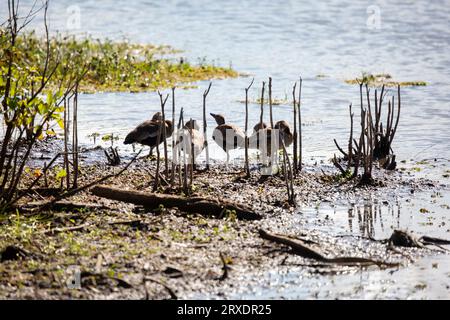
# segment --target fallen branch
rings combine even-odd
[[[178,298],[174,291],[172,289],[162,282],[153,278],[149,277],[144,277],[143,281],[145,290],[147,291],[146,286],[146,282],[148,281],[156,283],[164,287],[168,292],[169,293],[172,300],[177,300]],[[148,292],[146,292],[146,299],[148,299],[147,294],[148,296]]]
[[[96,186],[91,190],[94,195],[110,199],[144,206],[150,208],[157,208],[161,205],[168,208],[172,207],[176,207],[185,212],[191,212],[219,217],[223,216],[225,210],[235,211],[238,218],[248,220],[255,220],[263,218],[259,214],[255,213],[252,209],[244,205],[228,201],[201,197],[193,197],[187,198],[182,196],[144,192],[131,190],[124,190],[120,188],[101,185],[103,186]]]
[[[52,200],[43,204],[40,210],[47,209],[51,207],[56,203],[61,200],[70,196],[72,196],[79,192],[83,191],[90,188],[111,178],[116,177],[120,175],[128,169],[131,164],[135,161],[143,150],[144,149],[141,149],[128,164],[117,173],[110,174],[103,177],[99,179],[85,185],[79,187],[75,189],[70,190],[56,197]]]
[[[372,265],[393,267],[400,265],[397,263],[389,263],[381,261],[377,261],[370,259],[355,257],[346,257],[328,258],[323,255],[317,251],[304,244],[301,240],[293,239],[289,237],[282,235],[271,234],[261,228],[259,231],[260,236],[264,239],[289,246],[293,251],[293,253],[308,259],[312,259],[323,262],[340,264],[341,265],[352,266],[356,265],[361,266],[367,266]]]

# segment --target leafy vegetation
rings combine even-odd
[[[393,80],[391,74],[374,74],[363,72],[360,78],[352,79],[345,80],[346,83],[351,84],[358,84],[362,83],[372,87],[379,87],[383,85],[390,87],[396,87],[399,85],[403,87],[408,86],[425,86],[428,84],[424,81],[407,81],[399,82]]]
[[[83,92],[112,91],[124,91],[135,92],[153,90],[171,87],[179,83],[187,84],[191,82],[216,78],[237,77],[238,73],[230,68],[220,67],[207,64],[204,60],[200,60],[198,65],[193,65],[182,58],[178,59],[168,59],[168,55],[178,52],[169,46],[156,46],[145,44],[135,44],[124,41],[116,42],[109,40],[100,40],[91,38],[79,39],[73,36],[57,35],[49,39],[49,47],[51,52],[58,55],[59,64],[50,83],[51,88],[59,87],[58,80],[63,77],[68,71],[86,65],[88,69],[86,75],[80,83],[79,91]],[[17,38],[14,52],[19,65],[23,65],[32,68],[45,60],[47,44],[45,38],[38,37],[35,32],[21,34]],[[6,65],[7,56],[1,55],[0,60],[0,65]],[[2,41],[0,50],[6,50],[7,43]]]
[[[37,141],[42,140],[46,134],[53,136],[55,132],[49,127],[55,123],[64,128],[63,114],[65,103],[70,96],[76,95],[78,85],[87,72],[87,62],[83,61],[83,56],[78,52],[67,52],[52,44],[48,36],[48,29],[46,23],[48,2],[45,2],[44,7],[31,12],[23,19],[19,17],[16,6],[13,1],[8,3],[9,13],[9,18],[0,32],[0,91],[2,119],[4,123],[4,131],[0,153],[0,209],[4,211],[9,208],[23,196],[18,190],[25,172],[26,164],[31,152]],[[45,40],[39,41],[35,38],[23,37],[22,30],[41,9],[43,8],[46,34]],[[35,49],[35,51],[28,50],[24,43]],[[38,42],[41,46],[34,46]]]

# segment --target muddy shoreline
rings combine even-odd
[[[355,204],[366,201],[386,206],[396,197],[413,198],[418,194],[448,191],[448,186],[439,182],[412,176],[401,170],[390,173],[376,169],[377,186],[359,187],[335,180],[336,170],[332,165],[311,162],[293,182],[298,204],[296,208],[288,206],[283,175],[270,176],[262,182],[257,165],[253,166],[251,178],[247,180],[243,178],[242,168],[234,166],[226,169],[220,164],[214,164],[209,172],[199,170],[194,174],[194,195],[222,198],[249,205],[264,218],[258,221],[239,220],[233,215],[219,219],[201,214],[186,214],[175,208],[160,208],[149,211],[142,207],[97,197],[86,191],[67,199],[71,203],[90,204],[86,207],[50,210],[35,214],[11,215],[1,218],[0,249],[13,245],[24,250],[23,259],[0,262],[0,298],[43,299],[73,298],[82,299],[114,298],[123,299],[216,298],[239,297],[239,293],[260,286],[267,271],[283,274],[292,269],[300,270],[305,278],[321,275],[350,275],[366,270],[370,273],[381,267],[342,266],[323,263],[293,255],[287,247],[260,238],[258,230],[263,229],[301,239],[328,257],[347,256],[370,258],[401,265],[392,269],[396,271],[409,268],[413,261],[422,257],[447,254],[436,248],[403,248],[392,250],[384,243],[370,237],[352,233],[344,234],[332,229],[333,217],[327,214],[319,216],[313,222],[306,212],[311,208],[323,205]],[[137,160],[124,174],[106,181],[108,185],[133,190],[150,191],[152,182],[151,173],[155,173],[155,161],[145,158]],[[82,166],[79,184],[82,185],[121,168],[99,163]],[[68,289],[67,281],[73,277],[74,271],[80,273],[81,289]],[[41,201],[46,197],[35,193],[24,199],[23,205]],[[168,188],[166,192],[177,194],[179,190]]]

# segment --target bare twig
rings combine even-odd
[[[206,170],[209,170],[209,149],[207,135],[207,130],[206,111],[206,99],[212,85],[212,83],[211,81],[208,87],[203,94],[203,131],[205,144],[206,154]]]
[[[274,126],[272,110],[272,79],[273,78],[269,77],[269,82],[268,86],[269,92],[269,102],[270,120],[270,124],[273,129]]]
[[[246,112],[245,125],[245,166],[246,176],[250,178],[250,172],[248,154],[249,143],[248,132],[248,92],[254,82],[254,78],[253,78],[250,84],[246,89],[245,87],[245,108]]]
[[[175,140],[176,142],[175,136],[176,130],[173,130],[172,135],[172,163],[171,178],[171,182],[172,186],[174,185],[175,175]],[[173,87],[172,90],[172,125],[175,126],[175,87]]]
[[[293,159],[294,175],[296,175],[298,170],[298,147],[297,126],[297,109],[296,94],[296,90],[297,82],[295,82],[292,92],[293,98],[293,114],[294,120],[293,145]]]
[[[299,84],[299,89],[298,108],[298,125],[299,131],[298,129],[299,147],[299,156],[298,163],[299,171],[303,170],[302,169],[303,151],[302,138],[303,140],[302,131],[302,117],[301,113],[302,99],[302,77],[300,77]]]

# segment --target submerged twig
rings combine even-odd
[[[328,258],[324,256],[324,255],[313,249],[301,241],[297,239],[293,239],[289,237],[282,235],[272,234],[260,228],[259,233],[262,238],[291,247],[293,253],[301,256],[305,258],[313,259],[319,261],[349,266],[368,266],[373,265],[389,267],[395,267],[401,265],[398,263],[390,263],[382,261],[378,261],[370,259],[355,257],[346,257]]]

